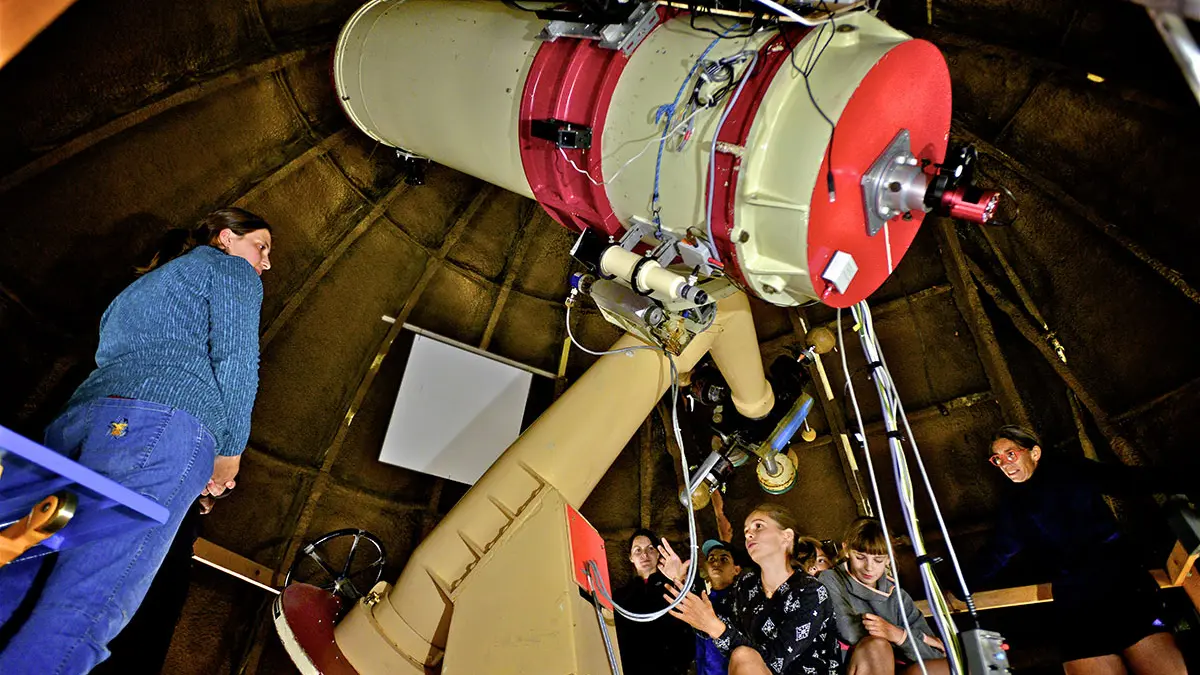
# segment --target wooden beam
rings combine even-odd
[[[639,519],[640,527],[647,528],[651,527],[652,519],[652,498],[654,487],[654,451],[651,425],[648,417],[639,428],[636,437],[638,443],[639,457]]]
[[[534,202],[529,202],[532,206],[531,213],[526,216],[522,226],[517,229],[517,241],[513,244],[511,255],[507,256],[508,260],[507,270],[495,303],[489,317],[480,345],[480,349],[487,350],[493,337],[508,298],[515,283],[524,258],[533,237],[529,233],[533,226],[534,220],[542,216],[549,217],[543,209]]]
[[[815,398],[817,405],[830,427],[830,431],[835,440],[837,452],[847,488],[855,502],[860,516],[873,516],[875,512],[865,490],[853,448],[850,444],[846,421],[841,406],[836,403],[837,399],[830,383],[820,354],[815,354],[814,363],[810,372],[815,375]],[[797,308],[794,312],[789,312],[789,316],[794,316],[796,332],[803,338],[808,332],[808,321],[802,309]]]
[[[1006,298],[995,281],[968,257],[964,257],[971,274],[1000,310],[1006,315],[1025,339],[1039,351],[1050,366],[1090,413],[1113,450],[1123,463],[1131,465],[1142,465],[1146,463],[1144,455],[1117,431],[1106,412],[1075,375],[1068,364],[1063,362],[1039,330],[1018,307]]]
[[[953,288],[955,303],[966,322],[975,342],[977,351],[990,386],[1000,404],[1002,414],[1008,422],[1027,427],[1031,426],[1029,413],[1021,397],[994,332],[993,326],[983,307],[980,297],[971,278],[965,254],[958,239],[954,221],[940,218],[937,224],[940,248],[947,275]]]
[[[977,610],[981,611],[985,610],[1044,603],[1054,601],[1050,583],[1041,584],[978,592],[973,594]],[[1186,590],[1191,579],[1200,580],[1200,575],[1187,576],[1184,583],[1174,584],[1164,570],[1152,570],[1150,573],[1160,588],[1183,586]],[[965,603],[957,599],[949,605],[952,613],[965,613],[967,609]],[[914,603],[925,616],[931,615],[928,600],[919,600]],[[1200,590],[1200,583],[1195,583],[1197,590]]]
[[[1093,209],[1074,198],[1061,187],[960,125],[956,123],[952,135],[975,145],[983,155],[995,160],[1009,170],[1019,175],[1050,196],[1069,211],[1083,219],[1123,249],[1150,268],[1194,303],[1200,304],[1200,291],[1190,285],[1181,273],[1159,260],[1125,234],[1130,228],[1122,228],[1104,219]]]
[[[1112,417],[1113,422],[1123,422],[1138,417],[1163,404],[1182,396],[1189,395],[1200,388],[1200,378],[1196,378],[1174,389],[1135,406],[1124,412]]]
[[[269,568],[248,559],[200,537],[194,544],[193,559],[247,582],[259,588],[275,594],[280,592],[279,587],[282,583],[281,575]]]
[[[906,297],[902,297],[871,306],[872,318],[877,319],[899,311],[908,311],[910,303],[914,303],[939,297],[953,290],[952,284],[937,284],[910,294]],[[853,324],[853,318],[850,312],[844,312],[842,317],[844,331],[850,332]],[[830,330],[836,332],[838,320],[834,319],[822,325]]]
[[[305,281],[300,287],[289,296],[279,314],[274,317],[260,340],[260,350],[264,350],[277,336],[285,325],[320,282],[359,238],[364,234],[380,219],[395,200],[410,189],[406,183],[401,182],[390,189],[373,207],[369,213],[356,224],[324,257],[320,265]]]
[[[449,229],[440,248],[426,260],[423,273],[400,310],[395,313],[395,320],[382,342],[361,380],[334,438],[322,456],[322,465],[314,480],[307,499],[291,530],[289,541],[282,560],[282,568],[290,567],[301,546],[302,540],[315,515],[316,506],[322,494],[333,482],[332,467],[339,455],[354,418],[363,402],[381,366],[409,316],[449,252],[458,241],[477,212],[494,194],[498,188],[487,185],[477,192]]]
[[[0,179],[0,195],[70,158],[112,137],[174,108],[197,101],[228,87],[287,68],[311,55],[329,49],[326,44],[276,55],[245,67],[196,84],[184,90],[153,102],[96,129],[78,136],[48,152]]]

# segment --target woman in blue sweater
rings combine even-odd
[[[258,385],[259,322],[263,293],[260,275],[270,268],[271,230],[265,221],[245,211],[229,207],[208,215],[197,227],[156,256],[149,271],[119,294],[102,316],[96,368],[72,396],[62,414],[47,428],[45,443],[49,447],[167,507],[171,517],[161,526],[99,540],[59,554],[31,613],[0,653],[0,673],[83,674],[108,657],[107,645],[138,608],[187,510],[202,493],[218,495],[233,487],[250,431],[251,413]],[[0,567],[0,592],[11,597],[27,593],[36,563]]]

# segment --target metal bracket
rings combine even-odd
[[[928,182],[921,169],[919,162],[910,149],[910,137],[907,129],[901,129],[878,157],[861,179],[865,213],[867,217],[867,234],[873,237],[881,231],[888,220],[912,209],[924,209],[924,198]]]
[[[555,144],[557,148],[583,150],[590,149],[592,142],[593,132],[591,127],[555,119],[531,120],[530,132],[533,137],[549,141]]]
[[[664,267],[668,267],[678,259],[691,270],[697,269],[700,277],[711,277],[714,273],[715,269],[709,261],[711,253],[703,242],[693,245],[669,231],[659,228],[655,223],[637,216],[631,216],[626,232],[619,242],[623,249],[632,251],[636,246],[647,238],[654,239],[657,243],[650,254]]]
[[[544,41],[554,41],[561,37],[592,40],[596,40],[601,48],[619,50],[627,56],[631,54],[659,22],[656,2],[641,2],[631,13],[628,20],[619,24],[605,24],[555,20],[549,21],[539,34],[538,39]]]

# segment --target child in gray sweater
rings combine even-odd
[[[819,579],[827,589],[836,612],[836,627],[839,641],[850,650],[848,673],[855,675],[894,675],[898,671],[907,675],[920,672],[917,655],[923,659],[929,674],[949,672],[943,644],[934,634],[908,594],[897,587],[887,575],[887,542],[878,519],[861,518],[847,530],[843,546],[846,558],[844,563],[819,574]],[[905,631],[901,611],[907,618],[909,632]]]

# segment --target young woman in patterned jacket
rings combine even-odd
[[[834,611],[825,587],[797,565],[795,560],[796,524],[790,513],[778,505],[762,504],[746,518],[744,530],[747,552],[761,571],[745,570],[733,586],[731,602],[718,614],[706,595],[690,593],[671,613],[713,639],[718,649],[729,655],[729,675],[838,675],[840,663],[836,640]],[[676,594],[683,591],[676,585]]]

